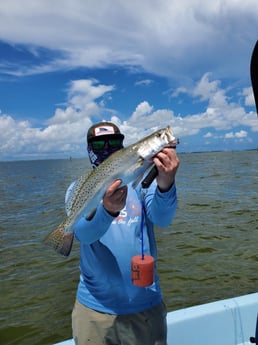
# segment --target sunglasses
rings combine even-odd
[[[101,140],[97,140],[91,141],[91,145],[93,150],[101,150],[105,148],[106,144],[107,144],[109,148],[113,149],[117,149],[122,147],[122,141],[119,139],[106,139],[108,140],[103,139]]]

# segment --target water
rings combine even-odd
[[[158,266],[165,299],[169,310],[176,309],[258,291],[257,265],[258,261],[257,233],[258,227],[258,151],[246,151],[244,152],[226,152],[187,154],[180,154],[181,165],[178,172],[177,183],[179,206],[176,217],[172,225],[165,229],[156,228],[159,251]],[[0,162],[0,262],[1,284],[0,345],[47,345],[71,337],[71,325],[70,318],[76,291],[78,276],[78,246],[76,242],[69,258],[63,258],[42,244],[42,239],[64,219],[64,193],[69,184],[90,167],[86,159],[69,160],[17,162]]]

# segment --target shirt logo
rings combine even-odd
[[[139,222],[142,211],[142,207],[140,202],[137,200],[129,197],[126,205],[120,212],[119,216],[114,219],[112,223],[115,224],[126,224],[129,226],[134,223],[138,223]]]

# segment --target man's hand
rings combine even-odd
[[[118,216],[119,212],[123,209],[126,203],[127,193],[127,186],[120,187],[122,183],[122,181],[120,180],[116,180],[110,184],[107,189],[104,195],[103,200],[103,205],[107,212],[114,216]]]
[[[157,154],[153,160],[158,170],[158,175],[156,178],[158,186],[161,192],[165,192],[168,191],[173,184],[175,180],[176,173],[179,166],[179,160],[176,153],[175,149],[171,148],[164,148],[162,151]]]

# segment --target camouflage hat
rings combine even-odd
[[[110,122],[100,122],[90,127],[87,134],[87,142],[89,142],[93,140],[94,138],[107,135],[112,135],[112,137],[114,137],[118,138],[122,140],[124,139],[124,135],[122,134],[121,133],[118,127],[114,124]]]

